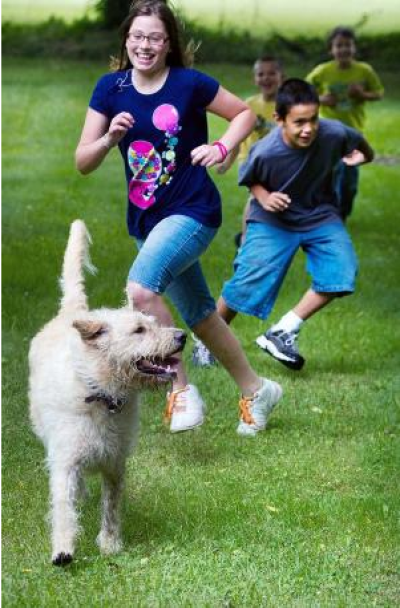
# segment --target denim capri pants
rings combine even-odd
[[[217,233],[217,229],[205,226],[191,217],[183,215],[173,215],[160,221],[151,231],[145,240],[136,239],[138,250],[137,256],[132,265],[127,280],[135,282],[155,293],[160,294],[166,293],[179,312],[186,324],[191,328],[210,315],[216,308],[215,302],[211,295],[203,274],[199,258],[205,251]]]
[[[306,268],[312,279],[312,289],[318,293],[331,293],[337,296],[343,296],[354,292],[358,266],[357,259],[350,237],[342,222],[336,221],[317,226],[305,232],[284,230],[269,224],[252,222],[248,223],[244,242],[235,260],[233,277],[224,284],[222,295],[228,307],[235,311],[251,315],[265,320],[271,312],[286,274],[296,253],[300,248],[305,252],[307,261]]]

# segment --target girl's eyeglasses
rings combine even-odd
[[[159,47],[163,46],[168,39],[169,38],[164,36],[160,33],[156,33],[145,35],[141,32],[128,32],[127,39],[132,43],[140,44],[145,40],[147,40],[150,46],[155,47]]]

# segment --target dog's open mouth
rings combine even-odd
[[[135,363],[137,370],[142,374],[156,377],[161,380],[168,380],[176,377],[176,372],[175,368],[179,360],[178,358],[171,356],[164,359],[156,357],[152,360],[142,359]]]

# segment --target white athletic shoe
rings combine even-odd
[[[169,392],[167,395],[167,404],[165,414],[165,420],[170,422],[170,431],[173,433],[190,430],[203,424],[205,411],[206,407],[196,386],[192,385],[188,385],[183,389]]]
[[[254,436],[260,431],[265,430],[269,416],[276,405],[282,396],[283,391],[280,385],[273,381],[263,378],[263,384],[259,390],[251,397],[242,397],[239,403],[240,413],[240,421],[237,430],[238,435],[250,436]]]

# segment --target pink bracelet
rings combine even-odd
[[[228,151],[226,147],[222,142],[218,141],[211,142],[213,146],[217,146],[221,154],[221,162],[223,162],[226,158],[228,154]]]

